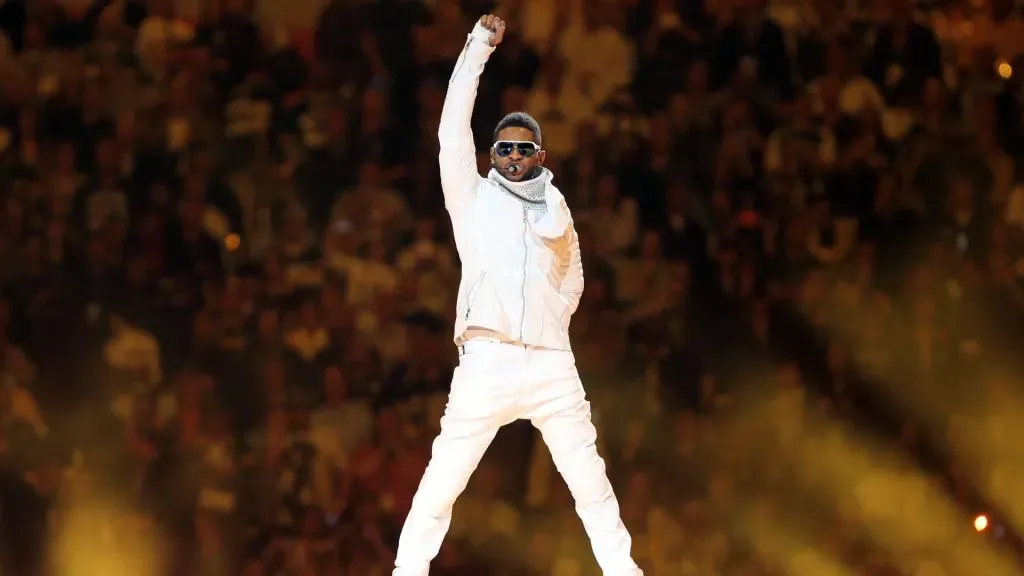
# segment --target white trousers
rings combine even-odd
[[[476,339],[466,343],[454,376],[439,435],[433,443],[431,460],[422,478],[400,537],[393,576],[426,576],[449,528],[454,504],[500,427],[517,419],[528,418],[538,428],[574,498],[577,512],[589,537],[597,561],[606,576],[638,576],[642,574],[631,557],[631,538],[620,517],[619,506],[607,476],[604,462],[596,450],[596,431],[591,421],[591,411],[571,352],[535,348],[516,344]]]

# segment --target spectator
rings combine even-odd
[[[163,380],[159,343],[153,335],[132,325],[116,313],[108,315],[111,335],[104,347],[104,358],[115,380],[121,383],[113,396],[118,403],[126,401],[127,405],[122,412],[122,418],[130,417],[134,397],[139,391],[152,390]]]
[[[721,34],[717,68],[719,74],[717,85],[722,86],[731,83],[737,74],[756,79],[759,88],[767,91],[775,98],[786,101],[792,98],[793,92],[790,58],[787,52],[782,31],[775,23],[765,17],[763,3],[748,0],[739,3],[732,22],[725,27]]]
[[[595,247],[598,254],[604,257],[614,257],[637,243],[639,222],[639,215],[636,201],[630,198],[622,198],[619,193],[617,179],[611,175],[604,175],[597,181],[596,202],[592,210],[583,212],[576,218],[593,229],[604,231]]]
[[[566,67],[562,60],[556,57],[549,57],[540,69],[540,78],[527,97],[526,106],[540,122],[544,122],[544,139],[545,147],[554,161],[565,159],[572,155],[575,138],[579,125],[596,114],[599,102],[587,96],[579,90],[579,86],[567,80]]]
[[[889,105],[904,106],[913,101],[928,79],[941,77],[940,50],[933,32],[924,26],[914,21],[912,4],[906,0],[894,0],[888,3],[888,21],[877,26],[877,36],[865,65],[865,74],[881,89]]]
[[[616,23],[620,21],[616,6],[611,3],[603,3],[581,10],[578,18],[573,18],[559,41],[558,53],[567,65],[567,81],[575,85],[581,94],[597,103],[603,103],[613,95],[614,91],[625,86],[629,82],[630,64],[634,56],[634,49],[617,29]]]

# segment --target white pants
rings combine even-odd
[[[440,433],[433,443],[432,458],[421,480],[400,538],[393,576],[427,576],[430,563],[438,553],[450,525],[453,506],[500,427],[517,419],[528,418],[540,432],[572,494],[598,563],[606,576],[638,576],[642,574],[631,557],[631,539],[620,517],[619,507],[606,473],[604,462],[595,449],[596,431],[591,421],[590,405],[585,396],[572,353],[479,339],[466,342],[453,379]]]

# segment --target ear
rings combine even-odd
[[[494,147],[491,147],[489,151],[489,156],[492,167],[493,166],[497,165],[497,157],[495,153]]]
[[[537,160],[537,164],[543,166],[546,160],[546,150],[542,149],[538,151],[536,156]]]

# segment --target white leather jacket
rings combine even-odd
[[[481,329],[495,333],[508,340],[551,349],[570,350],[568,328],[583,291],[584,281],[577,236],[564,197],[551,182],[551,173],[545,169],[542,175],[527,182],[510,182],[492,170],[486,179],[478,173],[471,121],[480,76],[493,49],[488,42],[490,32],[477,24],[467,41],[450,80],[438,131],[440,147],[439,162],[446,207],[451,217],[455,240],[462,264],[462,275],[457,302],[455,341],[458,345],[467,340],[467,329]]]

